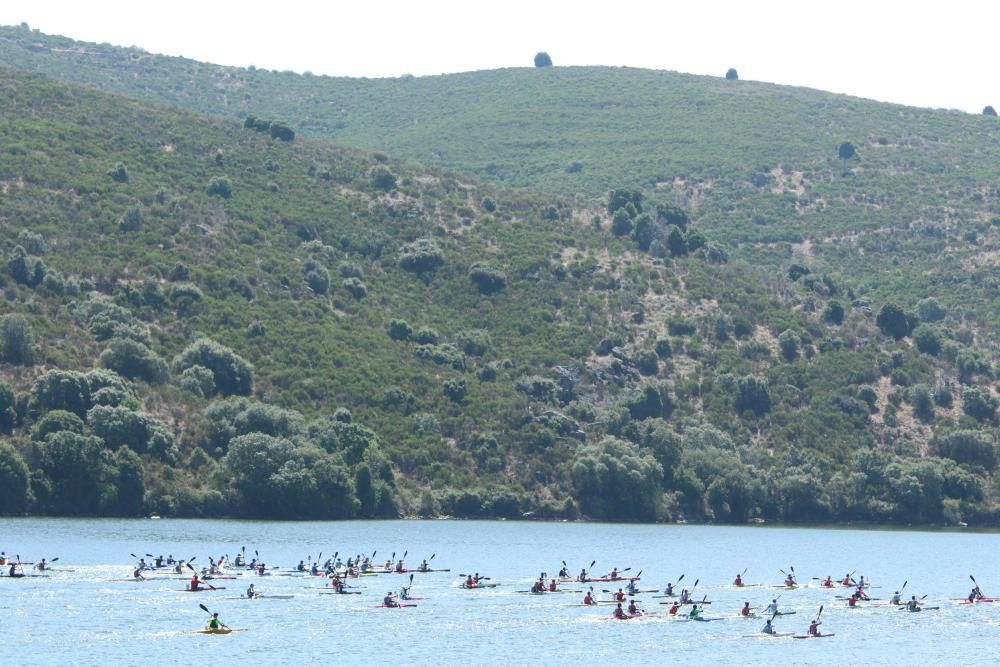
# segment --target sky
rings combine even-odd
[[[355,77],[418,76],[496,68],[530,66],[537,51],[549,52],[555,66],[586,65],[627,66],[721,76],[732,66],[742,79],[808,87],[912,106],[957,109],[978,114],[986,104],[1000,108],[1000,79],[996,75],[994,38],[1000,16],[1000,3],[983,0],[868,1],[754,0],[634,0],[592,1],[498,0],[491,2],[444,0],[269,1],[175,0],[160,2],[136,0],[6,0],[0,4],[0,25],[27,23],[35,29],[84,41],[143,47],[146,51],[229,65]]]

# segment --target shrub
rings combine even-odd
[[[363,280],[364,276],[362,268],[357,264],[349,262],[342,262],[339,266],[339,273],[342,278],[357,278]]]
[[[262,337],[266,335],[266,325],[260,320],[255,319],[248,324],[247,329],[247,336],[252,338],[255,337]]]
[[[856,155],[856,150],[852,143],[845,141],[838,146],[838,157],[843,160],[848,160],[852,158]]]
[[[48,412],[36,423],[31,433],[31,440],[38,442],[43,442],[49,434],[61,431],[68,431],[82,435],[85,430],[85,425],[82,419],[77,415],[71,412],[56,409]]]
[[[420,344],[434,345],[438,343],[440,338],[439,334],[435,329],[428,327],[422,327],[415,332],[413,336],[413,341]]]
[[[184,370],[178,379],[178,385],[183,389],[190,392],[199,397],[206,398],[214,395],[217,389],[215,383],[214,375],[211,370],[199,365],[194,365]]]
[[[535,68],[548,67],[553,65],[552,60],[549,54],[545,51],[536,53],[533,60]]]
[[[17,515],[26,511],[29,497],[29,468],[20,454],[9,442],[0,442],[0,514],[9,515]]]
[[[143,343],[128,339],[112,339],[109,345],[100,355],[100,365],[114,371],[123,376],[132,379],[141,379],[154,384],[162,383],[167,379],[168,373],[167,366],[164,360]]]
[[[898,340],[909,335],[915,324],[915,319],[906,313],[898,305],[891,303],[886,303],[880,309],[876,317],[876,324],[884,334],[891,336]]]
[[[17,282],[33,288],[43,281],[46,271],[45,265],[40,258],[29,256],[22,246],[17,245],[12,251],[8,259],[7,268],[12,278]]]
[[[913,340],[920,352],[935,356],[941,351],[941,337],[935,329],[929,326],[923,325],[919,325],[913,331]]]
[[[443,394],[455,403],[461,403],[465,398],[467,391],[467,384],[464,378],[446,380],[443,384]]]
[[[206,189],[207,194],[211,196],[218,196],[226,199],[230,198],[232,192],[230,182],[226,177],[221,176],[211,178]]]
[[[324,295],[328,293],[330,285],[330,274],[327,268],[310,259],[305,262],[303,266],[303,280],[312,292],[318,295]]]
[[[388,335],[394,340],[398,340],[405,341],[410,339],[413,334],[413,330],[407,321],[398,319],[391,319],[387,329]]]
[[[831,324],[839,325],[843,323],[845,312],[844,306],[838,300],[831,300],[826,305],[823,312],[823,320]]]
[[[726,80],[730,80],[734,81],[739,79],[737,70],[734,68],[729,68],[725,75]]]
[[[41,255],[47,252],[47,244],[44,238],[41,234],[33,233],[26,229],[22,229],[19,233],[17,239],[17,244],[23,246],[28,253],[35,255]]]
[[[507,279],[506,275],[502,269],[493,265],[484,263],[476,263],[470,269],[468,275],[470,279],[477,287],[482,294],[492,294],[502,290],[506,287]]]
[[[191,367],[197,365],[209,369],[213,374],[216,388],[224,395],[250,395],[252,388],[252,367],[248,362],[228,348],[208,338],[200,338],[184,349],[172,362],[174,373],[179,374]]]
[[[106,175],[110,177],[115,181],[120,183],[124,183],[128,182],[130,177],[126,165],[122,162],[117,162],[114,167],[113,167],[106,172]]]
[[[778,345],[783,357],[787,361],[792,361],[799,356],[799,350],[801,343],[800,337],[794,332],[790,330],[784,330],[778,337]]]
[[[996,117],[997,113],[995,109],[990,105],[986,105],[982,111],[982,115]]]
[[[982,466],[988,470],[992,470],[996,468],[998,462],[995,439],[987,432],[967,430],[957,430],[941,434],[935,434],[931,443],[935,452],[940,456],[946,457],[958,462]]]
[[[367,293],[367,289],[364,283],[359,279],[355,277],[353,277],[342,280],[342,287],[346,290],[356,299],[360,300],[366,297]]]
[[[987,390],[981,390],[976,387],[967,387],[963,393],[963,412],[979,421],[991,421],[995,418],[998,405],[998,399]]]
[[[287,124],[276,121],[271,123],[269,129],[271,137],[288,142],[293,141],[295,137],[295,132]]]
[[[118,221],[118,228],[122,231],[137,231],[142,225],[142,215],[140,207],[137,204],[128,208]]]
[[[397,180],[396,176],[385,166],[380,164],[375,166],[370,169],[368,175],[370,181],[375,188],[388,192],[393,190],[396,186]]]
[[[466,355],[473,356],[482,356],[488,351],[492,344],[489,332],[483,329],[461,330],[455,336],[455,343]]]
[[[34,334],[28,321],[23,315],[12,313],[0,316],[0,360],[10,364],[31,365],[34,357]]]
[[[494,213],[497,209],[497,205],[494,199],[486,195],[481,201],[480,205],[482,209],[490,213]]]
[[[404,270],[420,275],[433,270],[444,263],[443,251],[435,240],[424,238],[403,245],[400,250],[398,262],[400,267]]]

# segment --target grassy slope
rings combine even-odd
[[[514,478],[534,489],[541,468],[557,496],[567,490],[568,479],[522,447],[528,436],[518,434],[524,399],[510,387],[514,377],[560,364],[595,365],[587,353],[607,332],[622,331],[631,349],[642,348],[644,335],[663,335],[663,318],[683,313],[699,326],[695,340],[673,340],[680,354],[660,369],[680,398],[676,417],[712,420],[750,448],[741,455],[762,469],[781,468],[784,451],[818,446],[819,476],[825,479],[851,461],[856,446],[880,441],[906,456],[923,453],[933,429],[902,411],[903,428],[845,423],[826,410],[830,398],[862,384],[877,384],[883,409],[893,389],[872,371],[892,351],[915,354],[882,339],[862,313],[850,313],[844,332],[826,330],[811,309],[818,296],[788,282],[774,271],[798,260],[878,304],[892,298],[911,309],[919,298],[935,294],[951,311],[947,325],[989,356],[997,322],[995,263],[995,159],[986,148],[996,139],[996,119],[902,108],[806,90],[656,72],[602,68],[509,70],[406,80],[347,80],[230,69],[2,29],[0,47],[3,61],[147,98],[238,118],[248,112],[284,118],[297,128],[518,184],[600,200],[609,186],[641,186],[652,199],[686,205],[710,239],[727,241],[738,262],[720,271],[689,259],[659,267],[586,224],[540,224],[536,211],[551,198],[501,193],[446,177],[418,178],[420,170],[393,163],[393,170],[411,174],[400,189],[429,212],[413,223],[381,215],[363,176],[373,159],[299,140],[291,147],[233,128],[37,83],[11,98],[6,140],[25,149],[8,152],[6,217],[56,240],[52,262],[64,272],[99,273],[79,253],[100,249],[102,271],[113,277],[161,275],[178,259],[197,267],[196,280],[207,292],[206,306],[191,319],[166,320],[156,335],[168,359],[194,330],[213,334],[256,363],[261,397],[314,415],[347,404],[381,433],[402,472],[443,485]],[[391,254],[377,262],[334,252],[330,266],[345,258],[363,262],[370,296],[360,305],[340,290],[328,304],[302,297],[298,264],[304,259],[295,230],[313,224],[329,246],[359,235],[361,225],[385,230],[395,245],[418,236],[439,233],[448,254],[448,263],[426,286],[396,268]],[[438,328],[447,338],[461,328],[489,328],[495,345],[486,360],[509,358],[518,366],[498,385],[470,384],[470,399],[461,410],[440,396],[440,382],[455,373],[420,362],[380,333],[391,316]],[[776,394],[776,413],[762,423],[735,421],[719,390],[700,395],[703,378],[724,372],[766,374],[775,386],[796,386],[803,395]],[[820,355],[786,365],[774,356],[752,359],[744,341],[712,341],[711,329],[717,316],[745,318],[758,325],[754,336],[773,347],[776,334],[791,327]],[[410,454],[414,443],[431,456],[472,464],[449,446],[484,430],[510,438],[509,467],[499,479],[472,467],[434,465]],[[408,422],[378,407],[385,386],[403,386],[419,397],[419,410],[442,416],[445,441],[413,436]],[[106,249],[117,215],[138,197],[170,224],[142,230],[143,243]],[[479,258],[499,258],[513,281],[506,293],[485,300],[471,292],[464,271]],[[67,324],[65,347],[45,346],[53,365],[86,365],[98,351]],[[907,362],[913,380],[933,385],[954,377],[953,367],[917,356]],[[551,275],[554,254],[564,257],[590,249],[596,262],[562,282]],[[220,288],[235,273],[257,281],[257,298],[248,306]],[[223,203],[203,195],[204,182],[218,172],[234,181],[234,198]],[[493,224],[476,206],[484,192],[501,200],[501,220],[512,213],[518,225]],[[619,391],[586,377],[581,394],[599,405],[612,404]],[[113,184],[102,174],[120,159],[137,175],[127,187]],[[835,146],[847,138],[857,146],[861,159],[841,164]],[[268,340],[245,338],[245,325],[256,317],[268,324]],[[626,316],[640,304],[656,316],[640,327],[628,324]],[[314,174],[328,164],[346,190],[333,189]],[[165,187],[179,209],[154,205],[156,188]],[[85,100],[82,110],[45,97]],[[70,242],[60,220],[79,222]],[[217,148],[226,154],[224,169],[212,166]],[[273,346],[271,331],[296,344]],[[620,280],[621,290],[604,290],[608,277]],[[578,174],[563,169],[573,159],[584,165]],[[276,173],[262,167],[267,158],[281,165]],[[372,357],[357,358],[356,349],[372,349]],[[82,114],[89,126],[68,121]]]

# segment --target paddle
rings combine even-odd
[[[908,580],[906,580],[899,590],[900,594],[905,589],[908,582]]]
[[[204,604],[199,603],[199,607],[206,612],[210,616],[215,616],[215,614],[208,609]],[[230,629],[229,627],[220,621],[220,625],[224,628],[226,629]]]

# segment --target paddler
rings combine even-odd
[[[821,623],[818,619],[813,619],[810,624],[807,633],[810,636],[817,637],[821,636],[818,627]]]
[[[968,596],[967,601],[971,603],[983,598],[984,596],[977,584],[972,590]]]
[[[691,610],[688,614],[688,618],[692,619],[696,619],[700,617],[701,611],[697,605],[698,604],[694,604]]]
[[[469,588],[476,588],[476,581],[472,575],[469,575],[464,583],[464,587],[468,589]],[[476,578],[478,578],[478,574],[477,572]]]
[[[257,572],[258,576],[264,576],[266,571],[266,567],[265,563],[261,562],[257,565]]]
[[[425,558],[418,567],[418,571],[423,572],[428,572],[430,569],[430,567],[427,560]]]
[[[564,565],[560,570],[558,574],[558,578],[566,579],[570,578],[570,575],[567,567]]]
[[[614,599],[618,601],[623,601],[626,599],[626,595],[622,589],[620,587],[616,593],[614,593]]]
[[[637,606],[634,599],[630,601],[627,610],[629,615],[635,616],[640,614],[641,612]]]
[[[845,586],[849,586],[853,585],[854,582],[850,574],[846,574],[844,578],[840,581],[841,585]]]
[[[672,582],[668,582],[668,583],[664,590],[664,594],[665,596],[669,596],[671,597],[675,595],[673,588],[673,584]]]
[[[579,575],[578,576],[578,581],[581,582],[586,582],[588,579],[588,574],[586,568],[582,569]]]
[[[133,578],[139,580],[143,580],[146,578],[142,575],[141,571],[137,568],[135,568],[133,572]]]
[[[392,563],[391,559],[387,559],[382,569],[386,570],[387,571],[391,571],[392,569]]]
[[[550,581],[548,588],[549,592],[556,592],[557,590],[557,582],[555,578],[551,578]]]
[[[796,586],[796,582],[794,577],[792,573],[788,573],[784,581],[785,586],[790,588]]]
[[[321,576],[322,573],[317,562],[313,562],[309,573],[313,576]]]
[[[906,603],[906,607],[908,611],[913,612],[921,611],[919,603],[915,596],[911,596],[911,600]]]
[[[637,595],[639,591],[636,584],[634,580],[630,580],[626,587],[626,592],[631,596]]]
[[[157,556],[154,561],[154,567],[159,568],[163,567],[164,562],[164,558],[161,553],[161,555]]]
[[[857,593],[852,593],[852,595],[848,598],[847,603],[849,607],[856,607],[858,598]]]
[[[397,573],[401,573],[405,572],[404,567],[404,561],[401,559],[399,559],[396,565],[395,570]]]
[[[400,599],[405,600],[410,600],[410,586],[402,586],[400,590],[400,596],[399,594]]]
[[[612,581],[616,580],[620,578],[619,575],[617,568],[613,568],[613,569],[609,575],[609,577]]]
[[[397,602],[393,593],[389,590],[383,600],[383,606],[388,607],[398,607],[399,603]]]
[[[862,587],[859,586],[854,594],[859,600],[869,601],[870,597],[867,594]]]
[[[834,583],[830,575],[828,575],[828,577],[820,584],[824,587],[831,588],[833,588],[835,584]]]
[[[304,562],[304,560],[300,560],[299,564],[296,566],[296,570],[300,572],[305,572],[307,568]]]
[[[669,610],[668,609],[668,614],[674,616],[678,613],[679,609],[679,603],[675,600]]]
[[[744,586],[743,580],[742,579],[741,574],[737,574],[733,583],[733,585],[737,587],[741,587]]]
[[[863,589],[867,587],[869,585],[865,580],[864,574],[860,576],[860,577],[857,585],[859,589]]]
[[[583,604],[589,606],[593,605],[597,605],[597,600],[593,597],[592,592],[588,591],[585,595],[583,600]]]
[[[5,553],[5,552],[0,551],[0,565],[7,565],[7,562],[8,558]]]
[[[775,630],[772,624],[772,618],[768,618],[764,626],[761,631],[762,633],[771,634],[775,634]]]
[[[207,624],[207,629],[212,630],[219,630],[224,628],[228,628],[219,618],[218,612],[212,613],[212,615]]]
[[[251,583],[248,588],[246,592],[246,598],[251,599],[255,598],[260,594],[256,592],[254,584]]]
[[[681,592],[679,599],[680,604],[686,604],[690,601],[689,596],[689,592],[687,588],[683,588]]]
[[[900,605],[902,604],[900,591],[895,591],[893,595],[890,600],[890,604],[895,605]]]
[[[620,601],[616,607],[613,613],[613,618],[622,620],[626,620],[628,618],[623,609]]]
[[[765,609],[766,613],[772,616],[777,615],[778,611],[778,605],[776,597]]]
[[[750,617],[752,614],[750,604],[747,600],[744,605],[740,611],[740,615],[744,617]]]
[[[48,567],[48,565],[45,558],[42,558],[41,561],[35,564],[34,567],[40,571],[45,571]]]
[[[16,572],[17,564],[13,562],[11,562],[9,567],[8,576],[10,577],[14,577],[16,576]]]
[[[197,573],[195,573],[190,581],[189,586],[189,590],[194,591],[199,591],[201,582]]]
[[[149,569],[149,565],[145,562],[144,558],[140,558],[139,563],[138,565],[139,569],[144,570]]]

